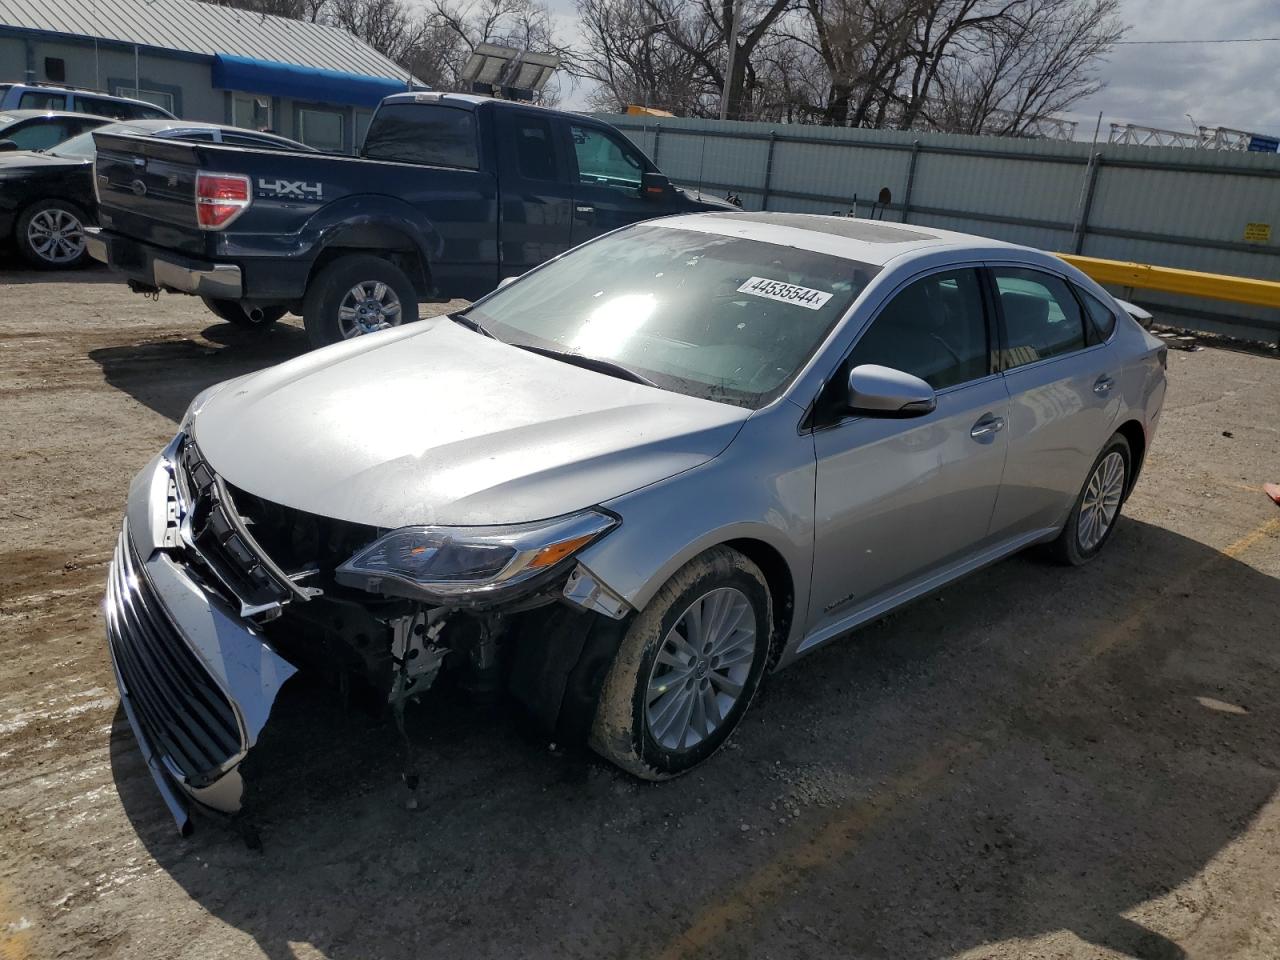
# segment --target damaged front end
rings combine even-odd
[[[237,489],[216,472],[184,431],[132,482],[124,527],[113,559],[104,606],[110,650],[124,708],[152,775],[184,835],[191,829],[191,803],[228,815],[240,811],[245,791],[239,767],[258,738],[284,683],[299,669],[331,680],[344,692],[355,682],[394,712],[403,732],[403,705],[430,689],[442,671],[457,670],[462,685],[483,696],[495,693],[505,684],[550,727],[585,724],[629,607],[573,559],[577,552],[616,526],[617,517],[595,510],[541,523],[481,528],[410,527],[391,530],[307,514]]]

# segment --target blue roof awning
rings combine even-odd
[[[214,88],[293,98],[307,101],[365,106],[375,106],[386,96],[409,89],[405,82],[397,79],[310,68],[284,63],[220,54],[214,57],[212,79]]]

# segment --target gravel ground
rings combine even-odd
[[[0,923],[0,957],[135,958],[664,957],[1033,958],[1277,958],[1280,948],[1280,513],[1259,488],[1280,476],[1280,367],[1272,356],[1218,349],[1170,354],[1170,391],[1161,433],[1115,537],[1098,563],[1072,571],[1014,557],[823,650],[769,681],[731,748],[694,775],[663,785],[642,784],[591,758],[549,750],[512,717],[436,701],[410,713],[410,730],[425,759],[424,810],[406,812],[394,728],[339,709],[322,693],[302,685],[280,702],[258,852],[215,822],[180,840],[140,760],[111,682],[98,603],[129,477],[169,438],[189,398],[207,384],[294,356],[306,347],[296,319],[257,337],[216,322],[191,298],[140,299],[100,272],[44,277],[0,266]]]

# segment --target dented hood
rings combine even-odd
[[[737,407],[689,397],[576,367],[486,338],[442,317],[327,348],[225,385],[198,408],[191,430],[209,464],[232,485],[271,501],[319,515],[388,528],[412,524],[482,525],[543,519],[584,509],[706,462],[727,447],[750,412]]]

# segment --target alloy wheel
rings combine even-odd
[[[349,290],[341,302],[338,311],[339,325],[343,339],[348,339],[401,324],[402,309],[400,301],[394,290],[386,282],[369,280],[358,283]]]
[[[680,751],[692,748],[712,735],[723,723],[742,695],[756,655],[756,617],[749,600],[739,589],[721,586],[694,600],[665,635],[650,672],[645,694],[645,721],[652,738],[665,749]]]
[[[1122,453],[1113,450],[1099,462],[1087,485],[1078,513],[1077,537],[1080,548],[1086,552],[1091,551],[1099,545],[1114,522],[1122,500],[1125,477],[1125,462]]]
[[[50,207],[35,214],[30,220],[27,227],[27,240],[32,250],[43,260],[52,264],[67,264],[75,261],[84,253],[85,239],[83,226],[77,217],[65,209]]]

